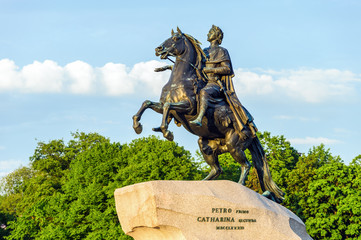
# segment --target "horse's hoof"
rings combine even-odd
[[[140,134],[141,133],[143,129],[141,124],[138,122],[138,123],[133,125],[133,128],[137,134]]]
[[[246,180],[241,180],[243,181],[238,181],[238,184],[240,184],[244,186],[246,186],[245,181]]]
[[[153,131],[158,132],[162,132],[161,128],[159,127],[155,127],[157,128],[152,128]]]
[[[280,204],[281,202],[282,204],[283,200],[276,197],[274,193],[269,191],[266,191],[261,195],[275,202]]]
[[[211,170],[211,171],[203,180],[203,181],[214,180],[218,178],[223,172],[224,171],[220,168],[219,170]]]
[[[213,180],[215,175],[215,172],[211,170],[207,176],[203,179],[201,180],[204,181]]]
[[[135,115],[132,117],[133,121],[133,128],[137,134],[140,134],[142,131],[142,125],[139,123],[140,117],[136,115]]]
[[[167,130],[163,135],[167,140],[172,141],[173,141],[174,137],[173,133],[171,131]]]
[[[211,178],[208,176],[203,179],[201,180],[204,181],[212,180],[212,178]]]

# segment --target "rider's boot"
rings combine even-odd
[[[201,98],[200,105],[200,110],[196,119],[192,121],[190,121],[190,123],[200,126],[202,126],[202,119],[206,111],[207,107],[207,100],[203,98]]]

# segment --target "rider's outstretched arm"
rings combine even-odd
[[[173,65],[167,65],[162,67],[156,68],[154,70],[155,72],[159,72],[167,70],[172,70],[173,69]]]

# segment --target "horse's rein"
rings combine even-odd
[[[203,79],[207,80],[208,82],[209,80],[206,74],[203,70],[203,69],[201,70],[203,75],[202,77],[199,72],[200,70],[200,69],[196,67],[191,63],[190,62],[183,59],[177,56],[176,57],[176,58],[186,63],[187,63],[196,70],[197,76],[204,81]],[[168,57],[167,58],[168,60],[175,64],[175,61],[174,61]]]

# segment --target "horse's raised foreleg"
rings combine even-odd
[[[198,141],[199,146],[202,154],[206,162],[211,168],[211,170],[207,177],[206,177],[202,180],[214,180],[219,177],[219,175],[223,172],[222,169],[219,164],[218,157],[218,152],[217,154],[216,150],[218,147],[218,143],[215,141],[207,139],[200,137]]]
[[[162,123],[160,127],[164,137],[170,141],[173,141],[174,137],[172,132],[168,130],[169,122],[169,115],[171,110],[174,110],[179,113],[186,112],[188,112],[190,107],[190,103],[187,101],[179,101],[181,102],[172,103],[166,102],[163,106],[163,116]]]
[[[162,132],[162,131],[161,127],[156,127],[151,129],[154,131],[157,132]],[[168,126],[170,122],[171,122],[172,118],[170,115],[167,120],[167,122]]]
[[[149,100],[145,100],[147,101],[144,101],[141,107],[136,114],[132,117],[133,119],[133,128],[137,134],[140,134],[142,131],[142,126],[140,122],[138,121],[140,121],[143,114],[146,109],[150,108],[156,112],[160,113],[161,115],[163,112],[163,107],[161,103],[157,102],[153,102]]]

